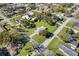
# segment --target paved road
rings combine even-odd
[[[59,28],[58,26],[58,29],[54,32],[54,36],[51,38],[47,39],[46,41],[41,44],[42,45],[45,47],[47,47],[51,41],[55,38],[56,35],[57,37],[57,35],[66,25],[72,18],[66,18],[68,19],[64,22],[63,23]]]
[[[60,48],[58,49],[63,52],[65,56],[69,56],[65,51]]]
[[[68,18],[68,20],[67,20],[62,24],[64,25],[62,25],[54,32],[54,36],[51,37],[52,38],[46,39],[47,40],[40,45],[43,45],[45,47],[47,47],[51,41],[55,38],[56,35],[57,37],[57,35],[64,27],[71,19],[72,18]],[[30,35],[31,39],[33,35],[34,35],[37,33],[32,33],[34,34]],[[35,53],[34,50],[33,53]],[[33,39],[30,40],[32,41]]]
[[[66,25],[71,19],[72,18],[68,18],[68,20],[67,20],[62,24],[64,25],[62,25],[54,32],[54,36],[48,39],[45,39],[47,40],[43,43],[41,44],[44,45],[46,47],[47,47],[49,43],[53,40],[56,35],[57,37],[57,35]],[[31,38],[37,33],[35,32],[31,35],[30,36]]]
[[[48,39],[45,40],[47,41],[45,41],[40,45],[44,45],[42,46],[47,47],[49,44],[57,35],[66,25],[71,19],[72,18],[68,18],[68,20],[67,20],[62,24],[64,25],[62,25],[54,32],[54,36]],[[35,36],[35,33],[30,36],[31,38],[34,34]],[[32,53],[36,54],[35,53],[34,50]],[[31,40],[33,40],[32,38]]]
[[[73,50],[63,45],[62,44],[59,48],[61,51],[65,53],[65,55],[70,56],[77,56],[79,54],[77,53]]]
[[[68,28],[74,30],[75,32],[79,32],[79,31],[75,29],[68,26],[65,26],[65,28]],[[63,25],[59,23],[57,23],[60,25]]]

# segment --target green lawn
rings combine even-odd
[[[11,26],[9,25],[4,26],[8,29],[11,29]]]
[[[56,53],[56,55],[60,56],[64,56],[64,53],[58,49],[57,49],[55,53]]]
[[[26,44],[20,51],[19,55],[22,56],[26,56],[26,55],[34,50],[33,45],[29,42],[27,43]]]
[[[57,28],[56,26],[52,26],[48,24],[43,21],[38,22],[34,23],[36,24],[36,28],[33,28],[29,29],[23,26],[19,27],[25,30],[25,32],[26,30],[28,35],[34,34],[33,33],[36,29],[37,28],[42,26],[47,27],[49,31],[53,33]],[[11,22],[16,25],[15,19],[16,21],[17,17],[16,17],[12,19]]]
[[[2,48],[6,45],[4,43],[2,44],[0,44],[0,48]]]
[[[49,49],[53,51],[56,51],[61,43],[62,43],[61,40],[60,40],[56,37],[55,37],[48,46]]]
[[[28,53],[29,52],[23,49],[21,50],[19,55],[22,56],[26,56]]]
[[[29,29],[23,26],[19,26],[20,28],[26,31],[27,35],[29,35],[33,34],[36,28]]]
[[[70,29],[64,27],[60,32],[58,35],[59,36],[61,40],[63,40],[64,45],[68,47],[71,47],[71,44],[68,42],[66,41],[68,41],[67,34],[69,34],[68,30]]]
[[[67,37],[68,31],[69,29],[64,27],[60,32],[58,35],[63,41],[67,41]]]
[[[30,35],[34,32],[35,28],[29,29],[23,26],[19,26],[20,28],[28,32],[26,33],[29,35]],[[13,17],[11,21],[11,22],[16,26],[17,23],[15,22],[17,19],[22,20],[21,16],[15,16],[17,17]],[[18,26],[17,25],[17,27],[18,27]]]
[[[77,49],[76,47],[76,52],[79,53],[79,46]]]
[[[37,28],[42,26],[47,27],[50,32],[54,32],[57,28],[56,26],[52,26],[43,21],[38,22],[34,23],[36,24]]]
[[[68,44],[67,42],[68,41],[67,34],[69,34],[69,30],[68,32],[69,28],[65,28],[65,26],[60,32],[58,35],[66,44],[65,45],[69,47],[71,46],[69,42]],[[79,34],[74,33],[74,35],[73,33],[74,37],[77,37]],[[79,37],[75,39],[77,39],[77,42],[79,42]],[[76,26],[75,25],[75,27],[76,27]],[[74,29],[75,29],[75,28],[74,27]]]
[[[65,55],[58,49],[59,45],[63,42],[60,40],[59,40],[56,36],[48,46],[48,49],[53,51],[54,53],[58,55],[58,54],[61,55]]]
[[[29,29],[22,26],[23,27],[21,28],[26,30],[28,35],[29,35],[33,34],[36,29],[37,28],[42,26],[47,27],[50,32],[54,32],[57,28],[56,26],[52,26],[42,21],[34,23],[36,24],[36,28],[33,28]]]
[[[33,28],[29,29],[23,26],[19,27],[27,31],[28,36],[29,35],[33,34],[33,33],[36,29],[37,28],[42,26],[47,27],[50,32],[54,32],[57,28],[56,26],[52,26],[48,24],[43,21],[38,22],[34,23],[36,24],[36,28]],[[15,17],[11,20],[12,23],[16,25],[16,24],[15,20],[21,17],[19,16]]]
[[[16,26],[17,23],[16,20],[21,20],[22,19],[20,15],[13,17],[10,21]]]
[[[35,34],[32,38],[39,43],[43,43],[46,39],[44,36],[36,35]]]
[[[26,28],[27,32],[28,36],[29,35],[33,34],[36,29],[34,28],[30,29]]]

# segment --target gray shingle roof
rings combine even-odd
[[[76,42],[74,37],[69,34],[68,33],[68,38],[70,43],[75,46],[77,47],[78,45],[78,43]]]

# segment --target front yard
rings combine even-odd
[[[64,55],[63,52],[61,52],[58,48],[61,43],[62,45],[62,41],[60,40],[56,37],[55,37],[48,46],[48,49],[53,51],[56,55]]]
[[[33,45],[29,42],[27,43],[26,44],[20,51],[19,55],[22,56],[26,56],[27,55],[34,50]]]
[[[63,41],[67,41],[68,40],[67,37],[68,31],[69,29],[64,27],[59,33],[58,35]]]
[[[42,43],[47,39],[43,36],[39,35],[34,35],[32,38],[36,41],[41,44]]]

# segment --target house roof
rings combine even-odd
[[[74,31],[73,29],[74,33],[78,33],[79,31],[75,30]]]
[[[27,18],[25,19],[27,19],[31,18],[27,15],[22,16],[23,19]]]
[[[35,13],[31,12],[28,12],[29,15],[33,15]]]
[[[38,29],[34,32],[39,33],[42,31],[46,29],[46,27],[42,26],[40,28],[36,28]]]
[[[37,17],[31,19],[33,22],[36,18]]]
[[[73,24],[76,26],[79,27],[79,22],[77,22]]]
[[[70,43],[76,47],[78,46],[78,43],[76,42],[74,37],[69,34],[68,33],[68,38]]]

